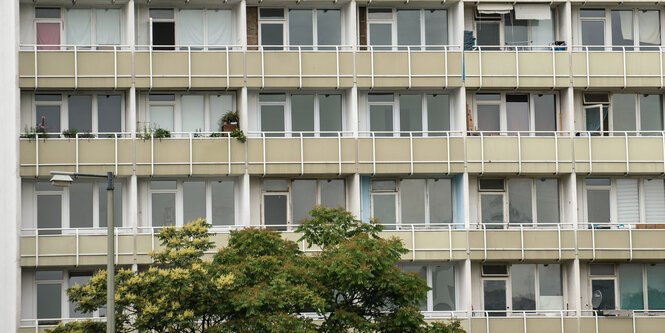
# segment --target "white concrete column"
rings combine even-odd
[[[238,32],[236,38],[236,44],[241,45],[243,50],[246,50],[247,40],[247,36],[246,2],[245,0],[242,0],[238,5],[235,11],[233,12],[237,12],[237,20],[235,25]]]
[[[356,173],[346,178],[347,184],[347,210],[353,214],[353,216],[359,219],[361,218],[361,186],[360,175]]]
[[[239,115],[239,128],[247,133],[248,130],[249,119],[248,100],[248,90],[246,86],[241,88],[237,94],[237,111]]]
[[[19,258],[19,227],[21,219],[20,204],[21,193],[20,186],[21,182],[19,174],[19,156],[20,108],[18,82],[19,1],[12,0],[0,2],[0,20],[3,24],[4,30],[0,37],[1,44],[0,51],[0,97],[3,107],[3,120],[0,124],[0,138],[3,143],[0,147],[0,155],[4,158],[0,166],[0,188],[2,192],[0,203],[0,210],[4,218],[3,229],[0,235],[0,244],[3,244],[3,253],[0,257],[0,292],[3,300],[0,304],[0,321],[4,332],[17,332],[21,305],[19,295],[21,288]]]
[[[449,25],[449,45],[456,45],[460,46],[460,50],[463,46],[464,36],[464,1],[459,1],[450,7],[451,17]]]
[[[457,311],[466,311],[469,318],[471,318],[473,307],[473,296],[472,292],[474,289],[480,292],[481,288],[479,285],[474,288],[473,289],[472,268],[472,264],[470,258],[460,262],[458,266],[456,267],[459,271],[458,276],[458,286],[459,298],[457,306],[458,306]]]
[[[240,225],[247,226],[251,225],[252,220],[259,216],[260,216],[260,212],[253,212],[251,208],[250,175],[246,173],[238,177],[238,199],[237,224]],[[252,216],[252,214],[259,214],[256,216]],[[253,224],[259,224],[258,222]]]
[[[355,51],[357,43],[357,8],[357,4],[355,0],[352,0],[347,4],[342,7],[342,12],[344,17],[342,26],[343,32],[342,45],[351,45]]]
[[[128,0],[126,5],[125,16],[125,35],[124,44],[129,46],[133,51],[135,47],[135,27],[136,23],[135,18],[135,7],[134,0]]]

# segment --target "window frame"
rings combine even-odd
[[[602,176],[600,177],[581,177],[583,189],[582,205],[584,217],[584,222],[590,227],[598,228],[603,226],[612,227],[623,227],[624,224],[629,223],[650,224],[646,219],[646,193],[644,187],[644,181],[657,180],[665,182],[665,179],[658,177],[622,177]],[[637,181],[638,191],[639,217],[639,221],[633,222],[619,222],[618,205],[618,195],[616,181],[618,179],[633,179]],[[594,190],[609,190],[610,222],[607,224],[593,221],[589,221],[589,216],[588,199],[587,195],[589,189]],[[586,179],[595,178],[610,179],[610,185],[586,185]]]
[[[80,49],[97,49],[112,48],[116,46],[120,47],[125,39],[125,32],[123,28],[125,24],[125,16],[123,15],[121,7],[63,7],[62,10],[61,19],[64,24],[64,29],[61,29],[61,41],[67,37],[66,28],[67,30],[67,23],[65,19],[67,10],[72,9],[86,9],[90,10],[91,17],[90,34],[90,45],[86,45],[76,46]],[[114,9],[120,11],[119,21],[120,39],[118,44],[97,44],[97,17],[96,10],[107,10],[109,9]],[[71,45],[69,40],[65,40],[65,45]]]
[[[367,7],[366,23],[367,41],[367,46],[373,46],[377,50],[407,50],[407,46],[413,50],[432,49],[430,48],[438,49],[443,45],[428,45],[426,42],[426,33],[425,10],[442,10],[446,12],[446,40],[447,42],[445,46],[450,45],[451,33],[451,25],[448,8],[412,8],[399,6],[397,7]],[[397,11],[404,10],[418,11],[420,19],[420,44],[416,45],[398,44],[398,32]],[[370,25],[373,24],[391,24],[391,45],[371,45],[371,32]],[[370,18],[370,9],[391,9],[391,19],[385,18]]]
[[[573,10],[576,20],[573,24],[577,31],[573,34],[579,42],[575,43],[585,47],[582,41],[583,32],[582,31],[582,21],[600,21],[604,22],[604,45],[589,45],[589,51],[622,51],[622,46],[628,51],[657,51],[658,46],[663,46],[663,26],[664,12],[661,7],[656,7],[647,5],[645,6],[640,4],[639,6],[632,5],[628,6],[618,6],[588,7],[578,7]],[[645,45],[641,47],[639,39],[640,27],[638,16],[638,11],[658,11],[660,36],[660,44],[653,46]],[[632,11],[632,19],[633,45],[613,45],[612,24],[612,11]],[[604,17],[581,17],[581,11],[587,9],[604,11]]]
[[[366,123],[367,131],[370,135],[394,137],[409,136],[408,132],[412,132],[412,136],[419,136],[426,137],[431,136],[435,137],[443,134],[438,132],[429,130],[429,112],[427,98],[431,95],[433,96],[444,95],[448,96],[448,122],[449,126],[448,130],[443,132],[450,132],[453,125],[453,115],[452,108],[453,102],[450,93],[446,92],[406,92],[368,92],[364,97],[366,101],[365,119]],[[400,98],[402,95],[411,96],[419,96],[421,100],[421,131],[402,131],[401,128],[401,115]],[[371,131],[371,106],[392,106],[392,117],[393,129],[390,131]],[[393,102],[383,101],[369,101],[369,95],[392,95]]]
[[[592,136],[625,136],[620,130],[619,133],[614,133],[614,113],[615,95],[630,95],[634,96],[635,107],[634,111],[635,115],[635,129],[634,133],[629,133],[632,131],[627,131],[629,136],[642,136],[654,133],[641,133],[642,129],[641,114],[641,100],[640,96],[645,95],[650,96],[655,95],[660,97],[661,108],[660,113],[663,119],[663,123],[660,124],[665,131],[665,95],[660,93],[640,93],[620,92],[616,93],[612,92],[608,92],[609,102],[600,102],[586,101],[586,94],[583,94],[582,105],[583,112],[582,113],[582,122],[584,126],[583,132],[590,132]],[[600,131],[590,131],[586,128],[587,122],[587,111],[585,110],[598,107],[607,108],[607,114],[608,129],[605,128],[601,116],[600,120],[601,127]]]
[[[257,96],[257,127],[259,131],[267,136],[282,137],[300,137],[300,133],[302,136],[323,137],[333,133],[321,133],[320,127],[321,111],[319,99],[320,95],[340,95],[340,103],[341,123],[340,136],[344,136],[344,132],[346,127],[345,104],[345,94],[341,92],[314,92],[310,93],[304,91],[300,92],[271,92],[263,94],[270,95],[276,94],[285,96],[285,101],[260,101],[261,92]],[[296,132],[292,130],[293,126],[292,121],[292,96],[296,95],[309,95],[313,96],[314,102],[314,106],[313,113],[314,129],[313,133],[303,132]],[[282,106],[284,110],[284,134],[277,131],[264,131],[262,127],[262,106]]]
[[[529,44],[525,45],[507,45],[505,40],[506,18],[509,14],[491,14],[483,18],[481,13],[480,18],[477,14],[473,19],[473,34],[477,39],[478,33],[478,23],[491,24],[497,24],[499,32],[499,45],[479,45],[483,51],[487,50],[489,51],[522,49],[531,50],[534,46],[539,50],[538,46],[542,47],[542,51],[550,51],[551,49],[544,46],[545,45],[535,45],[532,43],[533,39],[532,34],[532,22],[536,20],[522,20],[527,22],[527,33],[529,40]],[[553,42],[557,41],[558,33],[557,25],[558,19],[557,11],[552,7],[550,7],[552,24],[553,26],[552,32]],[[515,10],[514,8],[510,11],[515,15]],[[498,20],[494,15],[500,15]],[[476,8],[472,9],[477,13]]]
[[[236,27],[233,21],[235,20],[233,16],[233,9],[222,7],[211,8],[203,7],[183,7],[179,8],[158,8],[161,9],[174,9],[174,19],[157,19],[158,22],[174,22],[175,38],[177,49],[186,51],[188,48],[199,51],[204,50],[219,50],[222,45],[213,45],[209,44],[209,35],[208,26],[209,22],[208,15],[208,11],[225,10],[231,12],[232,21],[228,24],[231,28],[231,44],[233,44],[233,40],[235,40],[236,32]],[[203,45],[195,45],[191,46],[187,45],[181,45],[178,37],[179,33],[178,26],[179,17],[182,10],[203,10]]]
[[[504,136],[516,136],[517,131],[507,129],[508,121],[506,95],[526,95],[528,99],[529,128],[528,133],[519,132],[521,136],[529,136],[548,135],[550,133],[535,133],[536,123],[535,121],[536,115],[535,101],[534,96],[541,95],[554,95],[555,128],[555,132],[560,131],[561,127],[560,97],[558,92],[554,91],[548,91],[520,92],[489,92],[475,93],[471,95],[473,100],[473,124],[474,128],[470,130],[481,132],[478,128],[478,123],[479,119],[478,112],[478,105],[499,105],[500,130],[496,134]],[[500,95],[499,100],[478,100],[476,97],[477,94],[489,94]],[[556,133],[551,134],[555,135]]]
[[[426,267],[426,284],[431,289],[427,291],[426,304],[427,309],[426,312],[434,314],[448,313],[452,313],[456,312],[459,306],[459,277],[458,270],[455,264],[445,263],[428,263],[406,262],[402,262],[398,264],[402,272],[405,266],[416,267]],[[435,266],[451,267],[453,270],[453,283],[455,287],[454,295],[455,299],[454,309],[445,311],[434,311],[434,289],[433,282],[434,284],[433,275]]]
[[[258,42],[260,46],[263,46],[265,50],[298,50],[298,46],[303,50],[316,50],[319,48],[325,49],[334,47],[337,45],[319,45],[318,38],[318,10],[336,10],[340,11],[340,44],[344,43],[345,28],[344,19],[345,15],[341,8],[327,7],[306,8],[292,7],[259,7],[257,20],[258,22]],[[289,14],[290,10],[310,10],[312,17],[312,45],[291,45],[290,40]],[[271,24],[282,24],[282,35],[283,45],[264,45],[262,35],[263,25],[264,23]],[[267,18],[261,16],[261,9],[279,9],[283,10],[283,18]]]
[[[32,20],[33,20],[32,24],[34,33],[35,41],[35,45],[38,45],[37,30],[37,25],[40,23],[48,23],[59,24],[59,33],[60,46],[44,46],[38,49],[42,51],[47,50],[60,50],[66,37],[66,34],[63,28],[64,22],[64,18],[63,11],[62,7],[56,6],[48,6],[36,5],[33,7],[34,13]],[[36,8],[49,8],[54,9],[56,8],[60,10],[60,18],[36,18]]]
[[[200,130],[203,133],[212,133],[221,132],[216,125],[211,123],[211,116],[212,108],[211,97],[225,95],[231,96],[231,111],[237,111],[237,103],[234,93],[224,92],[203,92],[183,93],[179,92],[171,93],[166,92],[162,93],[158,92],[145,94],[142,96],[145,101],[145,112],[143,113],[145,117],[145,122],[139,122],[137,130],[147,127],[155,127],[156,123],[151,120],[151,106],[173,106],[173,132],[182,134],[171,135],[175,137],[181,136],[188,137],[188,133],[198,133],[196,132],[182,132],[182,119],[183,115],[182,100],[182,96],[203,96],[204,101],[203,106],[204,128]],[[150,95],[174,95],[174,101],[150,101]]]
[[[61,137],[62,132],[70,128],[69,121],[69,96],[92,96],[91,117],[91,127],[92,131],[88,132],[79,132],[79,134],[93,134],[98,135],[99,119],[99,110],[98,99],[102,96],[120,96],[120,115],[121,133],[126,132],[126,106],[124,93],[118,91],[110,92],[103,92],[78,93],[72,92],[57,93],[55,94],[47,93],[41,94],[32,94],[31,118],[31,126],[33,127],[42,120],[37,118],[37,106],[60,106],[60,130],[57,132],[48,132],[49,136],[54,135]],[[60,95],[60,101],[36,101],[36,95]]]

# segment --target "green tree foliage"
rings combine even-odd
[[[228,245],[220,250],[209,261],[204,255],[215,247],[208,232],[210,225],[200,219],[181,228],[167,227],[158,234],[162,249],[151,253],[154,263],[143,271],[119,270],[116,274],[116,304],[115,315],[117,332],[193,332],[210,333],[245,332],[404,332],[464,333],[458,322],[427,324],[418,309],[418,302],[425,298],[428,286],[415,275],[402,273],[396,264],[407,251],[398,239],[384,239],[378,236],[383,226],[375,223],[363,223],[344,210],[316,207],[311,213],[312,217],[297,228],[312,251],[306,253],[300,250],[297,243],[285,239],[277,232],[264,229],[250,228],[231,232]],[[92,312],[106,305],[106,272],[101,270],[86,285],[69,288],[67,293],[71,301],[77,302],[77,311]],[[87,320],[57,325],[51,333],[93,333],[105,331],[105,323]],[[323,320],[315,322],[305,312],[318,314]]]

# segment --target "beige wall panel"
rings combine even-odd
[[[18,66],[19,70],[19,75],[34,75],[34,62],[35,58],[34,56],[34,52],[25,51],[21,51],[18,58],[19,62]]]
[[[152,53],[152,72],[153,76],[166,76],[187,75],[189,70],[188,63],[188,54],[185,52],[169,52],[160,51]]]
[[[48,76],[51,75],[74,76],[74,51],[68,52],[64,51],[62,52],[38,52],[37,58],[38,66],[38,75],[44,75]]]

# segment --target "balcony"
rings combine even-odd
[[[90,88],[130,88],[133,79],[137,89],[209,89],[249,87],[256,88],[351,88],[356,80],[361,88],[390,87],[428,88],[457,87],[462,86],[462,54],[459,47],[447,46],[407,47],[383,47],[379,49],[368,45],[356,51],[350,46],[332,46],[323,48],[314,46],[279,46],[277,50],[261,46],[173,46],[174,50],[157,50],[150,46],[137,46],[133,50],[126,46],[113,46],[108,48],[59,45],[57,50],[43,50],[34,45],[24,45],[19,52],[19,87],[28,89],[49,88],[67,89]]]
[[[94,173],[112,171],[121,176],[132,175],[135,163],[136,174],[142,176],[165,175],[198,175],[243,174],[247,171],[250,175],[361,174],[403,174],[462,173],[465,169],[474,174],[554,174],[574,172],[588,174],[659,174],[665,172],[665,132],[580,132],[573,136],[568,132],[477,132],[451,131],[447,132],[362,132],[356,137],[350,132],[249,132],[246,144],[229,137],[212,138],[208,133],[173,133],[171,138],[160,138],[131,139],[129,133],[104,133],[95,138],[87,138],[80,134],[73,138],[20,139],[21,176],[30,177],[49,176],[51,170]]]
[[[651,47],[647,50],[638,51],[633,47],[618,46],[601,48],[601,50],[595,50],[599,47],[575,46],[572,51],[571,64],[571,74],[574,87],[587,88],[591,87],[604,88],[623,88],[630,87],[663,88],[664,79],[663,64],[663,46]]]

